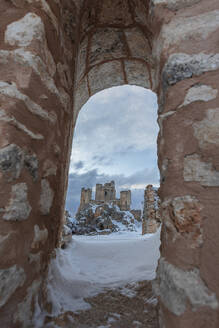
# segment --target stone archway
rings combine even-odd
[[[218,302],[219,296],[217,251],[219,246],[218,227],[218,215],[219,159],[217,150],[219,141],[218,78],[219,61],[218,30],[219,5],[217,0],[212,0],[210,4],[202,0],[106,0],[102,1],[58,0],[3,0],[1,4],[0,55],[0,134],[0,177],[1,181],[0,214],[1,231],[0,236],[0,301],[1,311],[0,318],[2,327],[29,327],[36,298],[43,303],[42,286],[53,249],[58,243],[65,200],[68,166],[73,130],[78,111],[90,96],[104,88],[128,83],[149,87],[158,94],[160,131],[158,141],[159,166],[161,173],[161,184],[160,193],[163,208],[162,255],[158,270],[160,302],[160,327],[193,326],[199,327],[204,323],[216,328],[218,324]]]

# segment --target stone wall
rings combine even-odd
[[[218,258],[219,240],[219,197],[219,157],[218,153],[219,137],[219,105],[218,82],[219,60],[219,0],[91,0],[87,1],[77,0],[2,0],[0,4],[0,135],[0,222],[1,226],[0,241],[0,321],[2,327],[31,327],[33,321],[34,305],[37,301],[40,307],[44,308],[42,287],[51,255],[60,238],[65,204],[65,196],[72,138],[77,115],[83,104],[95,93],[109,87],[125,84],[133,84],[151,89],[158,94],[159,110],[158,162],[161,175],[161,187],[159,193],[161,200],[163,222],[161,256],[158,272],[160,315],[160,327],[167,328],[201,327],[207,325],[212,328],[218,328],[219,270]]]
[[[108,202],[116,200],[116,194],[115,183],[116,182],[112,181],[108,183],[103,184],[105,185],[99,184],[96,185],[95,201],[99,201]]]
[[[160,224],[160,203],[158,199],[157,192],[152,185],[148,185],[145,189],[144,194],[144,205],[142,223],[142,233],[143,235],[149,233],[155,233],[157,230]]]
[[[85,205],[90,203],[92,199],[92,189],[88,188],[89,189],[82,188],[81,190],[81,194],[80,203],[79,210],[85,206]]]
[[[127,191],[121,191],[120,194],[120,209],[125,211],[129,211],[130,210],[131,202],[131,191],[129,190]]]

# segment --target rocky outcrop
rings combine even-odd
[[[137,227],[141,224],[137,221],[132,213],[128,211],[121,211],[118,206],[113,205],[109,204],[98,205],[92,204],[87,204],[84,208],[77,213],[75,219],[69,219],[67,224],[70,228],[73,234],[108,234],[114,232],[127,230],[132,231],[136,231]]]

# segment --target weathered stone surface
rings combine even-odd
[[[34,154],[35,155],[26,154],[24,160],[24,165],[29,172],[32,177],[35,182],[38,178],[38,160],[36,155]]]
[[[168,309],[173,313],[178,316],[184,313],[187,307],[187,301],[189,301],[194,311],[195,310],[200,307],[205,306],[214,309],[218,309],[218,301],[214,293],[209,290],[201,278],[198,269],[194,269],[189,271],[184,271],[181,269],[176,267],[169,263],[162,257],[159,262],[157,277],[160,281],[159,294],[163,302]]]
[[[33,40],[38,40],[42,41],[43,38],[45,33],[43,24],[41,18],[34,13],[27,13],[23,18],[8,25],[5,34],[5,42],[10,44],[12,46],[26,47],[26,46],[30,45]]]
[[[54,192],[50,186],[49,182],[47,179],[43,179],[41,182],[41,186],[40,203],[40,210],[43,215],[48,215],[52,206],[54,196]]]
[[[125,46],[124,41],[123,32],[117,29],[113,28],[103,28],[105,29],[100,29],[96,31],[92,38],[90,51],[89,54],[89,65],[93,65],[106,60],[110,60],[114,58],[123,57],[125,57]]]
[[[79,112],[81,108],[86,102],[89,98],[89,92],[87,82],[87,77],[85,77],[80,83],[77,87],[75,94],[74,103],[74,123],[75,123]]]
[[[31,154],[28,154],[23,150],[21,148],[14,144],[9,144],[11,145],[5,147],[0,150],[0,170],[6,179],[7,177],[8,181],[10,181],[14,180],[20,177],[23,167],[24,167],[28,170],[34,181],[36,181],[38,176],[38,160],[35,154],[29,155]]]
[[[219,186],[219,171],[216,171],[213,167],[212,163],[208,162],[203,162],[198,154],[193,154],[195,155],[189,155],[184,158],[184,180],[187,181],[191,181],[198,182],[202,185],[205,186],[214,187]]]
[[[25,297],[23,302],[19,303],[17,307],[17,311],[13,314],[13,322],[17,324],[22,324],[22,327],[27,328],[33,326],[34,313],[32,304],[35,304],[35,307],[39,309],[38,298],[37,298],[39,290],[40,287],[42,282],[40,278],[39,280],[35,280],[32,284],[27,290],[27,292],[26,297]]]
[[[133,29],[129,29],[125,30],[125,34],[128,45],[132,56],[138,58],[148,61],[150,60],[151,53],[151,49],[149,43],[149,42],[146,37],[140,29],[136,28],[131,28]]]
[[[137,61],[129,60],[131,61],[125,60],[125,69],[128,82],[131,86],[132,84],[134,85],[141,86],[150,89],[151,87],[150,79],[149,77],[149,73],[146,65],[143,63],[139,61]]]
[[[173,242],[182,237],[188,240],[189,245],[193,248],[200,247],[203,242],[203,227],[203,219],[201,213],[202,207],[198,200],[194,196],[186,195],[187,196],[177,197],[165,200],[162,204],[162,214],[163,220],[165,225],[169,231],[169,236]]]
[[[11,65],[15,64],[19,67],[20,66],[30,67],[30,71],[23,73],[22,79],[19,75],[19,70],[18,72],[17,79],[19,82],[19,86],[24,88],[29,86],[31,74],[34,71],[40,78],[42,82],[51,93],[55,94],[62,103],[59,92],[57,88],[54,80],[49,73],[47,63],[44,63],[40,56],[34,54],[22,48],[20,48],[13,51],[0,50],[0,63],[6,65]]]
[[[219,54],[208,54],[202,53],[198,54],[190,55],[183,53],[177,53],[170,56],[164,68],[163,73],[163,80],[164,84],[169,85],[173,85],[180,81],[194,76],[198,76],[208,71],[213,71],[219,69]]]
[[[40,229],[38,225],[35,225],[34,228],[34,238],[31,246],[33,249],[38,248],[39,248],[40,244],[44,244],[46,241],[48,237],[48,230],[46,228],[42,229]]]
[[[61,248],[66,248],[68,244],[72,241],[72,231],[70,227],[68,225],[64,224],[62,229],[62,233],[60,245]]]
[[[9,202],[9,204],[5,209],[1,209],[2,212],[4,212],[3,219],[7,221],[22,221],[28,219],[30,213],[32,208],[31,207],[28,201],[28,195],[27,193],[28,189],[26,184],[24,183],[19,183],[14,185],[13,184],[12,189],[11,198]]]
[[[160,218],[160,201],[158,196],[157,191],[152,185],[147,185],[144,192],[144,205],[142,221],[142,233],[143,235],[149,233],[155,233],[157,230],[159,226],[161,221]]]
[[[147,2],[139,0],[135,0],[134,4],[133,5],[134,13],[134,18],[136,22],[143,25],[147,25],[148,17]]]
[[[14,83],[9,83],[2,81],[0,81],[0,95],[3,95],[7,97],[12,98],[23,101],[25,103],[27,110],[28,110],[33,114],[38,116],[42,119],[47,120],[54,124],[56,122],[57,118],[55,113],[53,112],[49,112],[45,111],[42,107],[33,101],[26,95],[22,93],[18,90],[17,85]]]
[[[23,153],[21,149],[21,148],[14,144],[10,144],[10,145],[5,147],[0,150],[0,170],[2,173],[9,181],[12,180],[19,178],[23,167],[24,157]]]
[[[77,81],[80,81],[84,74],[85,74],[87,61],[88,42],[88,38],[86,37],[81,43],[79,49],[78,61],[77,66]]]
[[[113,62],[109,62],[105,63],[98,67],[95,66],[89,73],[88,77],[91,88],[91,93],[92,95],[102,90],[110,87],[124,84],[124,78],[121,63],[120,61],[111,61]]]
[[[130,12],[128,2],[125,0],[114,0],[113,2],[110,0],[103,0],[102,3],[102,7],[99,16],[99,22],[102,24],[113,24],[124,25],[124,26],[132,24],[133,20]]]
[[[44,139],[44,136],[42,134],[36,133],[31,130],[27,128],[27,126],[23,124],[19,121],[12,115],[7,115],[6,111],[4,110],[0,110],[0,121],[7,123],[13,126],[21,131],[29,137],[36,140],[40,140]]]
[[[46,177],[54,175],[55,176],[57,172],[57,167],[55,163],[48,159],[44,162],[43,169],[43,177]]]
[[[13,46],[24,48],[29,46],[33,43],[34,46],[38,48],[41,57],[44,62],[47,66],[47,68],[51,76],[55,76],[54,75],[56,71],[56,66],[53,58],[50,51],[49,51],[45,35],[45,30],[44,25],[42,20],[39,16],[34,13],[28,13],[21,19],[8,25],[5,34],[5,42]]]
[[[166,7],[170,9],[177,10],[183,8],[190,7],[188,6],[193,6],[193,5],[198,3],[202,0],[152,0],[152,5],[163,5],[168,6]]]
[[[29,263],[35,265],[35,269],[38,273],[40,271],[41,267],[41,262],[42,252],[38,252],[40,253],[31,254],[31,252],[28,257]]]
[[[64,89],[65,88],[59,87],[58,89],[59,93],[59,97],[61,104],[62,102],[63,108],[67,114],[70,114],[72,110],[71,103],[71,99],[69,95]]]
[[[26,277],[26,275],[23,269],[15,265],[11,267],[6,269],[0,269],[0,307],[1,307],[7,303],[7,302],[14,293],[18,287],[22,287],[25,281]]]
[[[202,101],[207,102],[216,98],[218,93],[218,89],[214,89],[210,86],[206,85],[195,85],[189,89],[185,97],[183,104],[178,107],[181,107],[186,106],[191,103],[197,101]]]
[[[57,71],[59,75],[61,83],[64,88],[68,90],[69,89],[72,87],[72,78],[70,73],[69,68],[67,64],[62,64],[60,61],[57,65]]]
[[[64,8],[62,11],[63,28],[66,34],[69,38],[73,44],[74,44],[76,40],[76,36],[77,30],[76,31],[77,18],[76,11],[69,11],[69,10]]]
[[[210,11],[203,14],[198,15],[190,17],[181,17],[183,18],[178,17],[174,19],[172,19],[170,23],[163,26],[160,37],[163,41],[163,48],[167,48],[173,45],[175,46],[183,41],[198,40],[205,40],[209,37],[211,33],[215,32],[219,27],[219,10],[213,10],[215,11]]]
[[[219,108],[214,108],[216,109],[211,109],[207,110],[207,113],[206,118],[199,122],[193,124],[194,132],[195,137],[197,138],[201,149],[207,149],[209,145],[219,145]]]

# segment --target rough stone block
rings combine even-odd
[[[185,238],[191,248],[195,248],[200,247],[203,243],[203,237],[202,233],[203,219],[201,213],[202,207],[198,200],[194,196],[186,195],[187,196],[177,197],[170,199],[165,200],[162,204],[162,215],[164,223],[167,228],[172,239],[172,242],[176,242],[177,238]]]
[[[27,191],[28,189],[26,183],[19,183],[12,186],[12,193],[11,198],[9,202],[9,204],[5,209],[1,209],[1,212],[4,212],[3,219],[7,221],[22,221],[28,219],[30,213],[32,209],[28,201],[28,196]]]
[[[183,53],[175,53],[170,56],[164,68],[162,76],[163,82],[165,86],[177,84],[176,83],[185,79],[190,78],[194,76],[198,76],[206,72],[211,71],[216,71],[219,67],[219,54],[208,54],[202,53],[198,54],[190,55]]]
[[[80,83],[77,87],[75,94],[74,105],[74,123],[75,123],[79,112],[81,108],[86,102],[89,98],[89,92],[87,82],[87,75]]]
[[[0,307],[1,307],[7,303],[7,302],[14,293],[18,287],[22,287],[25,281],[26,277],[26,275],[23,269],[24,268],[17,267],[17,265],[12,266],[12,267],[0,270]]]
[[[201,149],[206,149],[210,146],[208,145],[213,145],[218,146],[219,144],[219,108],[214,108],[216,109],[211,109],[207,110],[207,117],[201,121],[197,122],[193,124],[194,132],[194,134],[198,141]]]
[[[92,38],[91,45],[89,53],[89,65],[92,65],[91,66],[104,61],[109,60],[120,58],[126,56],[125,46],[124,41],[123,32],[118,29],[114,28],[101,28],[103,29],[98,29],[95,33]]]
[[[89,73],[89,82],[91,89],[91,93],[92,95],[100,91],[110,87],[125,84],[122,68],[121,62],[119,61],[112,61],[103,64],[99,66],[95,66]]]
[[[129,6],[127,0],[114,0],[113,2],[110,0],[102,0],[102,5],[101,10],[99,14],[98,20],[100,24],[109,24],[122,25],[126,26],[132,24],[133,22]]]
[[[140,61],[136,61],[132,60],[128,61],[129,60],[125,60],[125,69],[128,82],[128,84],[133,85],[135,85],[143,87],[150,89],[151,87],[150,79],[148,70],[146,65]]]
[[[77,66],[77,82],[79,82],[85,73],[86,69],[87,57],[88,39],[87,36],[81,43],[79,47],[78,61]]]
[[[184,158],[184,180],[189,182],[190,181],[199,182],[201,185],[211,187],[215,187],[219,186],[219,171],[215,170],[213,167],[212,163],[208,162],[203,162],[198,154],[193,154],[195,155],[189,155]]]
[[[54,196],[54,192],[50,186],[49,182],[47,179],[43,179],[41,182],[41,186],[40,203],[40,210],[43,215],[48,215],[52,206]]]
[[[202,101],[207,102],[216,98],[218,93],[218,89],[214,89],[210,86],[206,85],[195,85],[189,89],[185,97],[183,104],[179,106],[179,108],[187,105],[193,102],[200,101]]]
[[[205,306],[215,310],[218,308],[218,301],[214,293],[210,291],[202,280],[198,269],[194,269],[189,271],[185,271],[181,269],[176,267],[169,263],[162,257],[159,262],[157,276],[160,282],[159,287],[159,293],[162,301],[169,310],[173,313],[178,316],[184,313],[187,307],[187,302],[188,300],[195,311],[197,308]]]
[[[140,29],[136,28],[131,28],[133,29],[127,29],[125,30],[125,34],[127,41],[131,54],[134,58],[140,58],[146,61],[150,61],[151,53],[151,49],[149,45],[149,43],[146,37]]]

